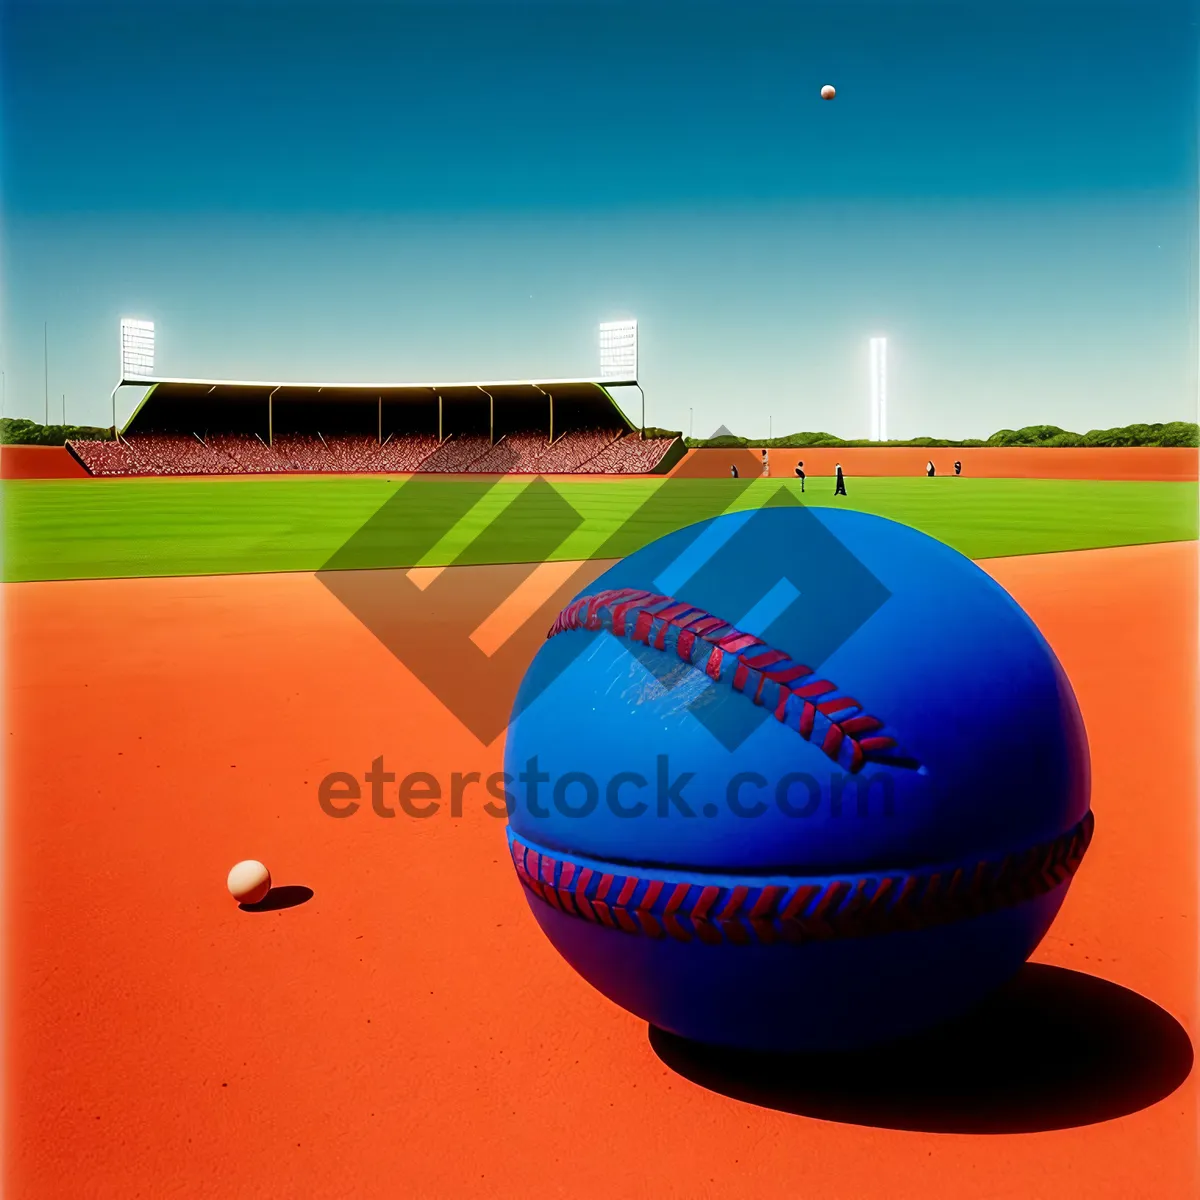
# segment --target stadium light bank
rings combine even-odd
[[[157,384],[185,384],[273,389],[290,388],[368,392],[476,389],[488,395],[491,388],[528,387],[541,391],[563,385],[592,385],[603,389],[628,386],[636,387],[641,397],[641,435],[645,437],[645,396],[638,379],[638,332],[636,319],[600,324],[600,376],[565,379],[532,378],[515,380],[489,380],[456,382],[352,383],[194,379],[159,376],[154,374],[155,329],[154,322],[122,317],[120,324],[120,375],[110,395],[113,436],[117,437],[116,395],[122,386],[153,386]]]
[[[887,441],[887,337],[877,336],[870,339],[870,397],[871,439],[875,441]]]

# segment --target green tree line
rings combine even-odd
[[[82,439],[87,440],[106,439],[111,437],[111,429],[84,426],[43,424],[21,418],[1,418],[0,423],[0,444],[9,444],[51,446],[62,446],[69,440]]]
[[[922,437],[905,440],[873,441],[862,439],[843,439],[824,432],[801,432],[770,439],[743,438],[731,435],[708,439],[694,438],[685,439],[688,446],[698,448],[775,448],[865,447],[882,446],[927,447],[1200,447],[1200,424],[1177,421],[1167,423],[1137,424],[1107,429],[1095,429],[1081,435],[1053,425],[1039,425],[999,430],[986,439],[967,439],[957,440]]]

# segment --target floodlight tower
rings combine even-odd
[[[642,402],[641,433],[645,437],[645,404],[644,393],[638,381],[638,324],[635,319],[600,323],[600,358],[602,378],[622,381],[638,388]]]
[[[870,393],[871,415],[871,439],[875,441],[887,441],[887,339],[883,337],[871,337],[870,342]]]
[[[113,437],[117,438],[117,427],[115,401],[116,392],[127,383],[136,382],[141,378],[152,378],[154,365],[154,322],[126,318],[122,318],[120,324],[121,375],[111,394],[113,427]]]

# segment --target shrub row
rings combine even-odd
[[[694,438],[685,439],[688,446],[695,448],[798,448],[887,446],[908,447],[980,447],[984,446],[1017,447],[1200,447],[1200,427],[1196,423],[1176,421],[1167,423],[1136,424],[1108,429],[1095,429],[1081,435],[1049,424],[999,430],[988,438],[955,440],[926,437],[880,442],[861,439],[842,439],[825,432],[802,432],[771,439],[742,438],[732,435],[706,439]]]

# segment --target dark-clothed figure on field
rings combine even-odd
[[[843,471],[841,464],[837,463],[835,467],[836,476],[835,489],[835,495],[847,495],[846,490]]]
[[[932,461],[927,461],[927,477],[934,477],[936,469]]]
[[[962,471],[962,465],[961,461],[957,460],[954,463],[954,472],[956,476],[960,476]]]
[[[730,468],[730,472],[731,478],[735,479],[739,478],[739,473],[737,468],[735,464],[731,464]]]
[[[801,488],[802,494],[805,490],[805,486],[806,474],[803,468],[804,465],[803,460],[799,460],[795,468],[795,474],[801,483]]]

